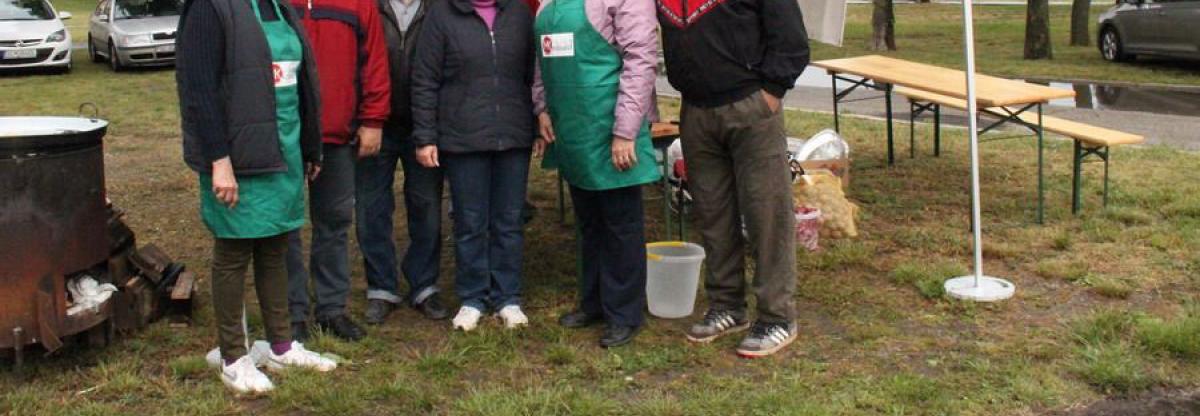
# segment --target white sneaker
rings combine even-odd
[[[513,329],[525,326],[528,324],[528,317],[524,314],[519,305],[510,305],[502,308],[497,314],[503,321],[506,328]]]
[[[465,333],[473,330],[477,327],[478,323],[482,316],[482,312],[474,307],[466,306],[462,306],[457,314],[452,320],[453,328],[463,330]]]
[[[315,370],[321,372],[327,372],[336,368],[337,364],[335,361],[308,350],[299,342],[293,341],[290,350],[281,355],[277,355],[267,347],[265,364],[268,369],[275,370],[279,370],[289,367],[295,367]]]
[[[254,342],[248,353],[256,367],[262,367],[265,363],[266,357],[265,353],[270,351],[269,343],[264,340],[259,340]],[[221,368],[223,363],[219,347],[211,350],[206,354],[205,358],[208,365],[212,368],[217,369]]]
[[[252,359],[248,355],[240,358],[231,365],[222,365],[220,377],[223,383],[228,387],[236,392],[241,394],[252,393],[265,393],[273,390],[274,386],[267,376],[257,369]]]

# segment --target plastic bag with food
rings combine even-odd
[[[841,180],[830,172],[825,170],[815,170],[807,172],[793,186],[795,207],[809,207],[819,209],[822,214],[821,233],[824,238],[851,238],[857,236],[856,220],[859,207],[847,199],[841,185]]]
[[[798,206],[795,207],[796,235],[796,245],[804,248],[811,252],[819,250],[819,235],[822,219],[822,214],[820,209],[810,207]]]

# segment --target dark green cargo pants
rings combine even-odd
[[[218,335],[218,344],[223,358],[236,359],[246,355],[246,336],[243,326],[245,275],[248,266],[253,262],[255,289],[259,302],[268,342],[274,343],[291,342],[290,324],[288,313],[288,275],[286,265],[286,256],[288,248],[288,239],[286,233],[277,236],[254,239],[215,239],[213,252],[211,288]]]
[[[785,133],[782,112],[771,112],[760,92],[732,104],[711,108],[694,107],[685,102],[681,111],[681,138],[689,182],[695,203],[696,225],[707,253],[705,287],[711,307],[744,311],[747,303],[746,296],[745,258],[748,251],[756,264],[752,291],[757,298],[758,320],[771,323],[790,323],[795,319],[794,298],[796,279],[793,199]],[[741,224],[744,219],[749,238],[744,238]]]

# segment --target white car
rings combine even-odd
[[[100,0],[90,19],[87,46],[92,62],[108,62],[112,70],[117,71],[133,66],[168,65],[173,64],[175,57],[175,42],[178,19],[183,7],[182,0]]]
[[[0,69],[21,68],[56,68],[65,72],[71,69],[71,38],[62,21],[71,17],[69,12],[57,12],[47,0],[0,0]]]

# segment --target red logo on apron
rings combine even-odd
[[[548,35],[543,38],[543,55],[550,55],[553,49],[553,44],[552,40]]]
[[[277,63],[273,63],[272,68],[274,80],[274,84],[279,84],[282,80],[284,75],[282,67]]]

